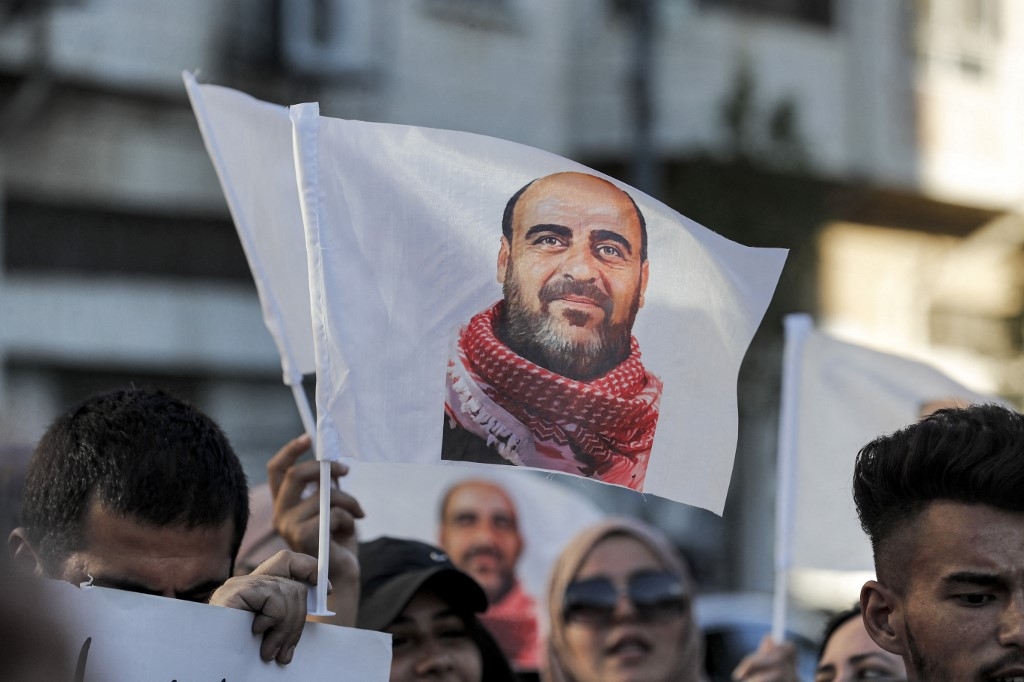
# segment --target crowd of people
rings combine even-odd
[[[693,603],[697,588],[686,560],[659,530],[632,518],[610,518],[583,531],[564,547],[552,568],[545,598],[529,594],[515,572],[524,544],[514,499],[494,480],[467,479],[450,488],[440,501],[437,545],[390,536],[359,543],[356,528],[364,510],[353,496],[331,489],[330,622],[388,633],[392,636],[392,682],[422,680],[586,682],[706,680],[704,639],[694,618]],[[22,569],[7,581],[5,614],[26,609],[9,585],[32,584],[31,575],[122,589],[249,611],[262,658],[285,665],[300,654],[308,585],[317,580],[318,498],[307,491],[318,479],[318,462],[300,459],[311,445],[305,436],[286,444],[268,463],[269,513],[250,521],[250,492],[238,458],[216,424],[197,409],[159,390],[127,389],[90,397],[56,419],[39,442],[25,472],[19,525],[11,532],[5,566]],[[1024,442],[1024,415],[996,405],[945,408],[862,448],[852,473],[856,507],[874,550],[877,579],[864,584],[859,605],[834,617],[823,636],[815,682],[862,680],[1024,680]],[[794,647],[767,639],[733,673],[734,680],[796,682]],[[47,679],[41,670],[26,671],[10,656],[3,679]],[[56,637],[53,626],[10,628],[9,638]],[[334,477],[346,475],[344,464],[331,463]]]

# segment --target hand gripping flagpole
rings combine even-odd
[[[785,640],[789,573],[792,561],[792,531],[795,500],[796,456],[798,442],[800,369],[804,342],[814,326],[808,314],[790,314],[784,318],[785,342],[783,361],[780,416],[778,434],[776,473],[775,566],[773,611],[771,635],[774,641],[781,642]]]
[[[312,449],[319,461],[319,523],[317,584],[308,592],[307,603],[307,611],[309,615],[324,616],[336,615],[327,608],[329,555],[330,551],[330,497],[332,483],[330,469],[330,460],[320,458],[316,433],[316,424],[299,376],[297,381],[293,379],[288,381],[305,430],[311,440]]]

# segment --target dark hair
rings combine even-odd
[[[961,408],[942,409],[899,431],[873,440],[858,453],[854,469],[853,492],[861,525],[871,540],[878,577],[882,583],[900,590],[903,577],[896,563],[905,554],[890,545],[894,534],[914,521],[930,502],[941,500],[985,505],[1012,512],[1024,512],[1024,415],[996,404],[985,404]]]
[[[129,389],[91,396],[56,419],[40,439],[28,466],[23,493],[22,518],[29,540],[39,553],[45,572],[55,576],[67,555],[83,547],[83,526],[89,505],[95,500],[111,511],[146,524],[190,528],[216,526],[230,520],[234,523],[230,555],[233,562],[248,521],[248,488],[242,466],[223,433],[211,419],[192,406],[161,391]]]
[[[851,620],[855,617],[860,618],[862,614],[861,605],[858,603],[852,607],[834,614],[827,622],[824,628],[817,654],[818,661],[820,661],[830,640],[836,631],[847,622]]]
[[[520,197],[530,186],[540,178],[535,178],[523,186],[512,195],[506,204],[503,214],[502,223],[503,235],[510,245],[512,241],[514,211]],[[641,236],[641,246],[640,251],[641,261],[647,261],[647,230],[645,217],[632,197],[626,192],[611,183],[607,183],[627,196],[635,210],[639,221]],[[603,181],[609,182],[595,176],[590,176]]]

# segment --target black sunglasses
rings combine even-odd
[[[629,577],[626,593],[636,613],[637,620],[644,622],[661,622],[685,614],[689,606],[689,600],[680,577],[669,572],[637,572]],[[595,577],[571,582],[565,591],[563,615],[566,621],[595,626],[604,626],[611,622],[614,617],[620,593],[615,584],[607,577]]]

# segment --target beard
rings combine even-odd
[[[959,679],[954,680],[948,670],[942,670],[940,665],[926,658],[921,651],[907,624],[903,624],[912,667],[921,682],[967,682]],[[984,665],[977,671],[978,679],[983,680],[992,677],[1002,669],[1024,666],[1024,654],[1019,649],[1009,652],[998,660]]]
[[[923,656],[912,634],[906,624],[904,624],[905,634],[913,668],[917,675],[919,680],[930,682],[952,682],[944,673],[942,677],[937,677],[937,672],[934,665]]]
[[[499,339],[520,356],[552,372],[577,381],[589,381],[605,374],[629,357],[631,345],[631,329],[639,307],[639,282],[626,321],[618,323],[610,322],[613,305],[611,299],[597,287],[591,283],[559,278],[546,283],[537,294],[541,304],[540,312],[531,311],[526,304],[510,258],[503,287],[505,303],[504,312],[496,330]],[[564,324],[583,327],[591,316],[581,311],[567,310],[559,321],[549,312],[549,303],[566,295],[575,295],[590,298],[605,312],[602,322],[587,339],[576,340],[564,335]]]

